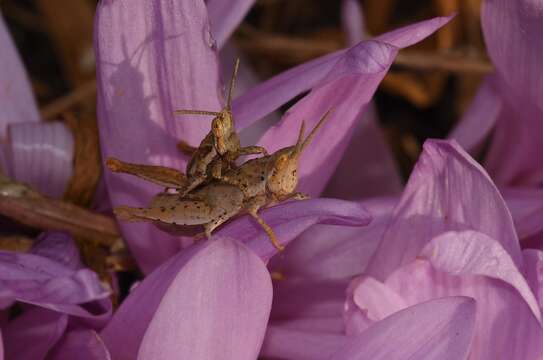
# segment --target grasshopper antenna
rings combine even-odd
[[[218,116],[222,114],[220,112],[216,112],[199,110],[188,110],[182,109],[184,110],[176,110],[175,109],[174,114],[179,115],[187,115],[185,114],[192,115],[201,115]]]
[[[232,96],[235,86],[235,84],[239,67],[240,60],[237,58],[234,65],[234,68],[231,80],[229,86],[229,88],[227,96],[227,101],[226,108],[227,110],[231,110],[231,106]]]
[[[321,118],[312,130],[305,140],[303,140],[303,136],[305,131],[305,124],[306,123],[302,122],[297,142],[295,146],[294,154],[297,156],[302,152],[307,145],[311,142],[318,130],[327,119],[332,110],[333,109],[329,109]]]

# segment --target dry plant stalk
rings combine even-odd
[[[95,241],[106,246],[112,246],[120,237],[115,221],[111,218],[103,215],[97,214],[76,205],[44,196],[23,184],[12,181],[0,175],[0,213],[21,223],[38,229],[67,231],[76,237]]]

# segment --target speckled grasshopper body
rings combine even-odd
[[[265,231],[277,249],[282,251],[283,247],[277,239],[273,231],[257,213],[260,208],[290,199],[306,199],[306,196],[295,191],[298,181],[297,171],[299,158],[304,148],[310,143],[316,132],[325,121],[329,113],[328,111],[321,119],[305,140],[303,139],[304,133],[304,124],[302,124],[296,144],[279,150],[273,154],[250,160],[242,165],[223,174],[220,180],[215,180],[198,188],[189,194],[184,196],[179,194],[161,194],[156,197],[148,208],[134,208],[123,206],[115,209],[115,213],[122,219],[130,221],[153,220],[176,225],[204,225],[205,235],[209,238],[214,229],[237,214],[245,212],[255,218]]]
[[[256,146],[240,147],[240,140],[235,128],[231,109],[232,95],[239,66],[239,60],[236,60],[232,77],[227,95],[226,107],[219,112],[200,110],[177,110],[173,113],[180,115],[205,115],[214,116],[211,125],[211,130],[201,142],[198,148],[193,147],[182,141],[177,145],[180,151],[191,157],[186,168],[186,175],[176,170],[158,166],[132,164],[110,157],[106,163],[112,171],[127,173],[164,186],[168,188],[175,188],[181,196],[186,195],[207,180],[216,179],[221,179],[222,174],[235,166],[235,162],[238,157],[243,155],[260,154],[268,155],[263,147]]]

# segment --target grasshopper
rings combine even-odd
[[[295,145],[281,149],[272,154],[250,160],[238,167],[228,171],[218,180],[214,180],[185,196],[178,194],[159,194],[152,202],[148,208],[134,208],[125,206],[117,207],[114,213],[121,219],[131,221],[140,221],[144,220],[157,221],[177,225],[204,225],[204,236],[210,238],[213,230],[226,221],[238,214],[245,212],[252,216],[262,227],[275,247],[279,250],[285,248],[280,243],[270,226],[257,214],[260,208],[290,199],[307,200],[307,196],[295,191],[298,181],[297,171],[299,158],[303,150],[311,141],[328,116],[329,110],[320,120],[304,141],[303,139],[305,127],[303,122]]]
[[[131,174],[166,187],[167,188],[176,188],[181,196],[189,193],[208,179],[220,179],[223,173],[235,166],[235,162],[238,157],[243,155],[260,154],[268,155],[264,147],[256,146],[241,147],[239,137],[235,130],[231,107],[232,95],[239,66],[239,59],[237,59],[235,65],[227,96],[226,106],[219,112],[199,110],[177,110],[173,113],[180,115],[207,115],[214,116],[211,126],[211,130],[201,142],[197,149],[180,140],[177,147],[180,151],[191,157],[186,169],[186,175],[174,169],[158,166],[132,164],[123,162],[114,158],[109,158],[106,164],[113,171]]]

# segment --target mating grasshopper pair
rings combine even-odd
[[[227,99],[227,106],[220,112],[211,112],[195,110],[179,110],[177,114],[215,115],[210,132],[196,150],[183,143],[180,147],[183,152],[192,154],[191,160],[187,166],[187,176],[175,169],[157,166],[129,164],[110,158],[106,164],[114,171],[128,173],[169,188],[177,188],[177,193],[164,192],[156,196],[148,208],[137,208],[122,206],[116,208],[115,213],[121,219],[131,221],[158,221],[169,224],[180,225],[203,225],[205,235],[209,238],[213,230],[231,218],[241,213],[248,213],[260,224],[271,240],[272,244],[279,250],[284,249],[270,227],[258,214],[258,209],[289,199],[307,199],[306,195],[294,191],[298,182],[297,170],[299,157],[330,113],[324,115],[304,141],[304,123],[302,123],[296,144],[279,150],[269,156],[263,148],[255,146],[240,148],[239,139],[234,127],[230,104],[238,65],[237,61],[231,82]],[[252,159],[237,167],[234,161],[243,154],[265,154],[261,157]]]

